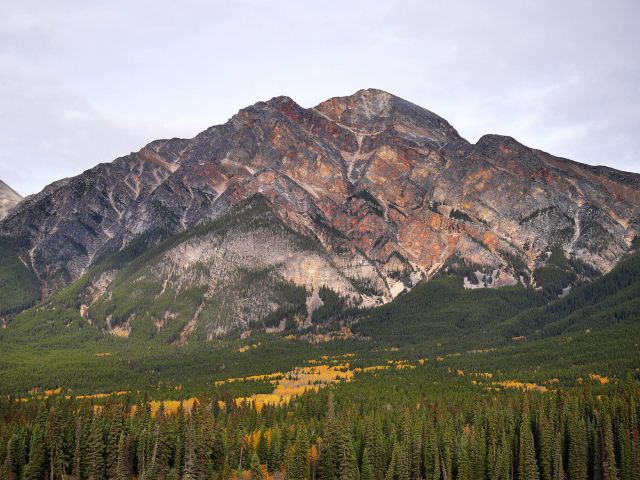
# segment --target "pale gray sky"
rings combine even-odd
[[[224,122],[241,108],[276,95],[288,95],[306,108],[332,96],[348,95],[363,87],[381,88],[427,108],[446,118],[464,137],[474,142],[485,133],[509,134],[527,145],[579,161],[640,172],[640,2],[635,0],[429,1],[360,1],[192,0],[179,2],[160,0],[0,0],[0,177],[23,195],[38,192],[47,184],[138,149],[155,138],[190,137],[209,126]]]

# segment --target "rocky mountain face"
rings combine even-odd
[[[293,315],[299,323],[313,322],[312,312],[327,301],[326,286],[348,304],[364,307],[387,302],[419,281],[446,272],[462,271],[468,288],[522,284],[538,288],[553,268],[566,274],[560,286],[611,270],[637,239],[640,229],[640,176],[603,167],[591,167],[524,146],[508,136],[486,135],[474,145],[463,139],[447,121],[433,113],[383,91],[369,89],[304,109],[288,97],[277,97],[242,110],[223,125],[211,127],[192,139],[157,140],[136,152],[51,185],[24,200],[0,222],[3,262],[18,266],[4,271],[5,281],[19,269],[28,270],[38,284],[41,300],[82,277],[82,292],[76,292],[81,317],[114,333],[127,335],[141,324],[147,333],[171,331],[171,341],[185,341],[193,334],[208,338],[268,318],[265,328],[278,328]],[[125,263],[110,261],[144,241],[143,255]],[[9,301],[5,310],[18,308]]]
[[[16,192],[14,190],[1,180],[0,181],[0,220],[7,216],[10,210],[14,208],[22,199],[22,196]]]

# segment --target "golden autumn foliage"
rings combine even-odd
[[[162,405],[164,408],[165,413],[169,413],[173,414],[178,410],[181,402],[185,411],[190,412],[197,399],[193,397],[181,401],[177,400],[153,401],[149,402],[151,413],[154,417]]]
[[[468,374],[471,376],[473,376],[478,378],[489,379],[493,378],[493,373],[487,372],[472,372]]]
[[[311,390],[316,390],[329,384],[341,381],[348,381],[352,380],[354,374],[353,370],[349,370],[348,364],[335,366],[321,365],[297,368],[285,374],[278,373],[270,375],[276,376],[271,382],[275,384],[274,392],[267,394],[256,394],[246,397],[235,398],[236,404],[240,405],[244,403],[254,403],[257,410],[261,410],[265,404],[275,405],[283,403],[287,403],[294,397]]]
[[[589,374],[589,379],[595,382],[599,382],[600,384],[604,385],[609,383],[609,378],[606,376],[602,376],[598,374]]]
[[[319,458],[319,454],[317,446],[315,444],[310,447],[309,456],[309,460],[311,465],[315,465],[318,462]]]
[[[76,399],[99,399],[106,398],[112,396],[121,396],[127,394],[131,392],[125,391],[117,391],[119,392],[105,393],[98,393],[94,394],[82,395],[75,396]]]
[[[492,384],[503,388],[516,389],[524,391],[535,391],[544,392],[548,391],[548,388],[534,383],[530,383],[522,382],[514,380],[508,380],[504,381],[494,382]]]

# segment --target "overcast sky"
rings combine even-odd
[[[528,145],[586,163],[606,165],[640,173],[640,4],[637,0],[521,1],[273,1],[65,0],[0,0],[0,178],[24,195],[34,193],[56,179],[77,174],[97,164],[137,150],[154,138],[190,137],[209,126],[224,122],[241,108],[276,95],[288,95],[307,108],[329,97],[348,95],[363,87],[381,88],[427,108],[446,118],[463,136],[474,143],[484,133],[508,134]]]

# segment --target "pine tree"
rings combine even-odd
[[[269,458],[269,444],[267,436],[265,434],[264,430],[260,430],[257,449],[258,457],[265,463],[267,463]]]
[[[463,432],[460,440],[457,446],[456,451],[457,480],[472,480],[473,476],[471,464],[469,442],[467,437],[467,433]]]
[[[29,450],[29,462],[25,468],[25,480],[41,480],[46,470],[47,460],[47,455],[45,439],[46,425],[48,416],[45,404],[41,402],[38,414],[35,420],[31,434]]]
[[[411,476],[410,444],[403,443],[399,445],[397,465],[396,474],[398,480],[410,480]]]
[[[124,432],[121,432],[117,447],[117,457],[115,471],[115,480],[128,480],[130,477],[130,472],[129,451],[130,439],[128,435],[126,438]]]
[[[195,471],[197,479],[205,478],[212,467],[211,458],[211,447],[207,437],[207,429],[206,420],[199,415],[197,418],[194,418],[194,435],[195,457]]]
[[[298,474],[297,479],[300,480],[308,480],[310,477],[309,444],[307,430],[303,423],[300,428],[297,429],[294,447],[294,460],[297,465]]]
[[[413,427],[411,442],[411,473],[410,478],[413,480],[420,480],[423,478],[422,471],[422,447],[423,449],[422,440],[422,431],[419,424],[416,422]]]
[[[118,409],[113,409],[115,410],[110,417],[110,428],[107,436],[106,451],[106,461],[105,463],[107,478],[115,478],[118,459],[118,446],[122,431],[122,412]]]
[[[198,478],[196,464],[195,435],[196,437],[195,430],[193,423],[193,418],[190,417],[188,423],[187,422],[186,435],[184,449],[184,465],[182,468],[182,480],[194,480]]]
[[[563,463],[563,455],[562,436],[562,432],[557,432],[554,439],[553,447],[553,451],[552,480],[565,480],[565,475]]]
[[[358,476],[357,464],[354,451],[352,439],[348,428],[344,427],[341,430],[341,434],[339,438],[338,461],[338,476],[339,480],[356,480]]]
[[[396,480],[397,478],[399,451],[400,447],[397,441],[393,445],[390,462],[388,464],[384,480]]]
[[[320,445],[319,478],[323,480],[337,480],[339,473],[338,465],[339,435],[339,430],[337,421],[335,415],[333,404],[333,393],[331,392],[328,398],[328,403],[325,427],[325,435]]]
[[[374,478],[377,480],[382,480],[384,473],[385,462],[384,455],[383,437],[382,426],[373,415],[367,422],[365,429],[365,434],[364,447],[368,449],[371,463],[374,474]]]
[[[586,426],[583,419],[571,416],[569,422],[569,436],[568,459],[568,480],[586,480],[588,472],[587,469],[587,449]]]
[[[270,469],[274,471],[278,470],[281,466],[282,454],[282,441],[281,432],[279,428],[274,428],[272,432],[271,440],[270,445],[269,465]]]
[[[146,470],[147,466],[148,446],[148,432],[146,428],[143,428],[138,437],[138,441],[136,454],[137,460],[137,472],[139,477],[144,477]]]
[[[81,415],[76,421],[76,425],[74,437],[74,448],[72,460],[72,477],[76,480],[80,480],[81,476],[82,462],[83,442],[83,427],[84,419]]]
[[[49,412],[46,427],[45,438],[49,459],[49,476],[50,480],[60,479],[66,474],[67,462],[64,449],[64,443],[62,427],[60,417],[58,410],[54,407]]]
[[[369,448],[365,446],[363,451],[360,480],[375,480],[375,477],[373,469],[373,464],[370,457],[369,452]]]
[[[539,477],[538,467],[536,461],[534,439],[528,414],[524,413],[520,427],[519,440],[518,473],[518,480],[537,480]]]
[[[101,419],[98,415],[94,415],[91,423],[90,434],[88,440],[87,450],[85,464],[85,469],[87,480],[103,480],[105,472],[104,461],[104,454],[105,446]]]
[[[614,443],[613,433],[611,419],[608,413],[605,413],[603,418],[602,427],[602,468],[603,480],[617,480],[618,476],[618,471],[616,463]]]
[[[155,425],[155,433],[151,464],[154,470],[154,475],[158,478],[164,478],[169,469],[170,448],[167,429],[167,424],[166,417],[164,413],[164,405],[162,405],[156,414]]]
[[[441,474],[445,480],[451,480],[453,477],[453,457],[454,450],[453,431],[453,427],[451,424],[451,420],[447,418],[444,421],[444,425],[442,429],[441,444],[442,442],[440,455],[441,465]]]
[[[507,439],[503,433],[503,436],[498,449],[497,459],[494,474],[493,472],[492,480],[510,480],[513,478],[512,471],[513,455]]]
[[[264,480],[262,475],[261,464],[257,451],[254,451],[251,458],[250,465],[251,474],[253,479],[260,480]],[[289,478],[293,480],[293,477],[289,477]]]
[[[601,427],[600,429],[598,418],[593,419],[595,420],[588,419],[586,423],[587,427],[588,437],[590,440],[589,445],[590,449],[587,454],[589,460],[587,468],[588,468],[588,476],[590,480],[603,480],[602,461],[602,448]]]
[[[554,437],[552,427],[549,423],[548,417],[542,414],[538,422],[538,442],[540,446],[540,460],[541,480],[553,480],[553,458]]]
[[[178,434],[175,440],[174,446],[173,459],[173,465],[171,471],[172,477],[176,480],[181,477],[182,467],[182,455],[183,453],[182,438],[180,434]]]
[[[425,469],[426,480],[440,480],[440,458],[438,441],[437,432],[434,426],[430,424],[424,435],[425,439],[425,443],[423,451],[423,461]]]
[[[211,452],[212,465],[214,469],[221,471],[226,463],[228,463],[227,441],[225,435],[225,430],[221,424],[217,424],[214,429],[212,435],[212,441],[210,446]],[[190,418],[186,428],[194,429]],[[273,459],[265,455],[264,459],[270,459],[272,464]],[[193,430],[190,435],[193,437]],[[193,438],[191,442],[193,446]]]
[[[16,480],[16,471],[14,457],[15,444],[17,443],[15,434],[9,438],[7,443],[6,450],[5,459],[4,463],[2,467],[2,478],[6,480]]]

